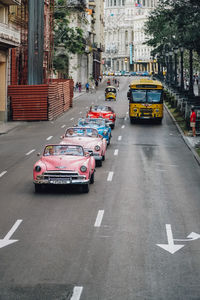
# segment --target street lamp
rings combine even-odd
[[[174,50],[174,57],[175,61],[174,72],[174,79],[175,89],[177,86],[177,82],[178,84],[177,79],[177,58],[178,48],[175,47]]]
[[[166,59],[166,66],[167,70],[166,79],[166,83],[169,83],[169,53],[167,52],[165,53]]]
[[[170,83],[171,86],[173,82],[173,77],[172,62],[172,57],[173,53],[171,49],[169,52],[169,65],[170,79],[169,81]]]
[[[189,96],[192,97],[194,96],[193,80],[193,51],[191,48],[189,51],[189,56],[190,72],[190,76],[189,91]]]
[[[181,75],[180,73],[181,80],[180,89],[181,87],[181,92],[185,91],[184,90],[184,85],[183,70],[183,56],[184,48],[182,47],[180,47],[181,61],[180,60],[181,68]]]

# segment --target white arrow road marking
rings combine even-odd
[[[107,181],[112,181],[113,176],[114,172],[110,171],[112,172],[109,172],[107,179]]]
[[[119,150],[117,149],[115,149],[114,154],[116,157],[118,154]]]
[[[4,176],[7,172],[8,171],[2,171],[4,172],[0,173],[0,178]]]
[[[53,137],[54,136],[49,136],[46,140],[48,141],[52,139]]]
[[[99,210],[98,214],[97,215],[96,221],[95,222],[94,227],[100,227],[101,226],[102,218],[103,220],[104,210]]]
[[[3,239],[0,239],[0,248],[2,248],[18,241],[19,240],[10,240],[11,237],[17,229],[23,220],[17,220],[13,226]]]
[[[73,292],[73,296],[72,294],[71,300],[79,300],[81,296],[83,288],[84,287],[77,286],[75,288],[74,286]]]
[[[34,149],[30,150],[30,151],[26,153],[26,157],[27,156],[31,154],[36,150]]]
[[[156,245],[162,248],[172,254],[173,254],[185,246],[186,245],[175,245],[174,242],[173,236],[171,228],[171,224],[166,224],[166,230],[168,242],[168,244],[158,244]]]
[[[200,234],[198,234],[194,232],[190,233],[187,237],[187,239],[174,239],[174,241],[178,241],[182,242],[183,240],[183,242],[192,241],[196,240],[200,238]]]

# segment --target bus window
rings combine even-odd
[[[147,102],[150,103],[159,103],[161,100],[161,91],[155,90],[151,90],[147,91]]]
[[[146,102],[146,91],[144,90],[132,90],[132,96],[133,102],[139,103],[142,102],[140,103]]]

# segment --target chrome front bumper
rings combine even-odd
[[[34,184],[58,184],[62,185],[81,184],[87,184],[91,181],[88,179],[87,180],[85,175],[79,175],[79,174],[75,172],[55,171],[48,171],[38,176],[37,176],[36,180],[33,181]]]

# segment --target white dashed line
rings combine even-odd
[[[75,119],[73,118],[69,119],[72,121]]]
[[[125,113],[128,114],[128,112]]]
[[[30,150],[30,151],[26,153],[26,157],[27,156],[33,153],[34,151],[35,153],[35,149],[34,149]]]
[[[122,140],[122,136],[118,136],[118,141],[121,141]]]
[[[90,108],[88,107],[87,105],[86,109]]]
[[[115,149],[114,154],[116,157],[118,154],[119,150],[117,149]]]
[[[100,227],[101,226],[102,218],[103,220],[104,210],[99,210],[97,216],[94,226],[95,227]]]
[[[75,286],[73,290],[73,294],[72,295],[71,300],[79,300],[81,296],[83,288],[84,287],[76,286]]]
[[[54,136],[49,136],[46,140],[48,141],[52,139],[53,137]]]
[[[112,172],[109,172],[107,179],[107,181],[112,181],[112,180],[114,173],[115,172],[110,171]]]
[[[125,117],[124,120],[125,122],[127,119],[127,117]]]
[[[121,125],[123,126],[120,128],[124,129],[125,127],[125,125]]]
[[[4,176],[7,172],[8,171],[2,171],[4,172],[0,173],[0,178]]]
[[[66,126],[66,125],[62,125],[61,128],[67,127]]]

